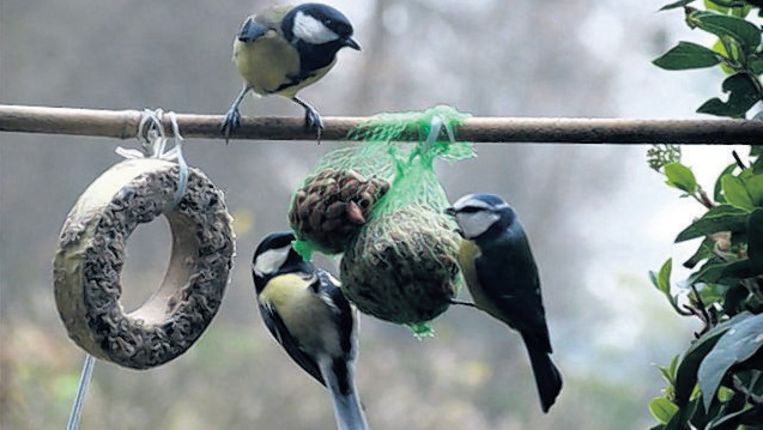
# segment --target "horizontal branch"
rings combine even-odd
[[[458,139],[476,142],[531,142],[632,144],[647,143],[715,144],[763,144],[763,121],[719,119],[705,120],[662,120],[570,118],[524,118],[474,117],[465,121],[457,130]],[[121,111],[0,105],[0,131],[91,136],[125,139],[136,136],[142,113],[136,110]],[[305,130],[302,118],[276,117],[243,117],[233,139],[273,140],[315,140],[315,133]],[[221,115],[177,114],[177,121],[185,138],[221,138],[220,129]],[[323,140],[346,140],[349,132],[369,118],[359,117],[324,117]],[[405,139],[417,139],[414,134]]]

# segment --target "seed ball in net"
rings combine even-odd
[[[351,169],[338,169],[327,167],[305,181],[294,195],[289,213],[290,224],[299,239],[311,242],[320,250],[331,254],[345,251],[367,220],[374,205],[389,190],[389,183],[381,179],[374,177],[367,179]]]
[[[341,277],[344,293],[361,311],[387,321],[403,324],[412,324],[430,321],[445,311],[457,292],[457,278],[459,270],[457,262],[458,238],[450,221],[444,216],[427,209],[413,207],[382,215],[366,226],[341,260]]]

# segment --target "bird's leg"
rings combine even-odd
[[[247,93],[252,89],[248,86],[245,85],[227,112],[221,125],[221,131],[225,138],[226,145],[227,144],[231,135],[240,125],[240,120],[241,116],[239,111],[239,107]]]
[[[309,129],[313,129],[316,131],[318,144],[320,144],[322,132],[324,127],[320,115],[316,109],[306,102],[295,96],[291,99],[305,109],[305,127]]]

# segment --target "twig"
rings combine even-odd
[[[756,406],[763,406],[763,396],[756,395],[747,388],[739,378],[739,377],[733,374],[733,390],[745,396],[747,401],[751,403]]]
[[[697,201],[708,209],[714,208],[715,204],[709,197],[702,187],[698,187],[697,193],[693,194],[689,194]]]
[[[696,309],[692,307],[688,307],[686,308],[693,309],[692,313],[696,311],[695,315],[696,315],[704,322],[705,326],[701,332],[703,334],[713,327],[714,323],[711,318],[703,301],[702,300],[696,287],[693,283],[690,287],[693,293],[694,293],[694,297],[697,307]]]
[[[458,127],[458,139],[475,142],[527,142],[609,144],[677,143],[688,144],[758,144],[763,133],[763,121],[731,119],[703,120],[664,120],[577,118],[532,118],[472,117]],[[136,135],[141,113],[138,109],[121,111],[0,105],[0,131],[76,135],[128,139]],[[302,117],[243,117],[240,128],[231,138],[265,140],[314,140],[314,133],[305,129]],[[210,138],[223,140],[220,130],[223,115],[177,114],[177,120],[185,138]],[[361,117],[324,117],[323,140],[345,140],[352,129],[363,124],[369,118]],[[418,140],[418,133],[413,131],[402,138],[408,140]]]
[[[451,299],[450,302],[451,305],[460,305],[474,308],[479,309],[479,308],[476,304],[469,302],[455,300]]]
[[[732,153],[733,156],[739,168],[743,170],[746,169],[746,166],[736,151],[737,150],[733,150]]]

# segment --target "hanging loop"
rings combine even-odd
[[[141,149],[128,149],[121,147],[115,148],[116,153],[127,159],[144,158],[154,158],[176,162],[179,168],[178,185],[174,198],[174,204],[178,205],[186,190],[188,175],[188,165],[184,158],[182,150],[182,143],[184,139],[180,132],[177,116],[174,111],[165,112],[160,108],[153,111],[144,108],[140,121],[136,138],[141,141]],[[169,119],[172,129],[172,137],[168,137],[164,127],[164,120],[165,116]],[[174,145],[167,151],[167,144],[171,140]]]

